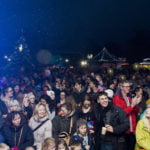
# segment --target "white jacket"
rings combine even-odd
[[[35,131],[34,131],[33,135],[34,133],[34,145],[38,146],[37,147],[37,149],[41,150],[41,145],[44,140],[45,139],[49,137],[52,137],[52,124],[50,120],[47,121],[40,127]],[[31,117],[30,122],[29,120],[29,125],[33,131],[38,125],[42,124],[40,123],[42,122],[48,118],[49,117],[45,117],[41,119],[39,119],[35,117]]]

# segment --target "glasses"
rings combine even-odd
[[[13,90],[8,90],[10,91],[6,91],[9,93],[13,92]]]
[[[123,86],[121,87],[129,88],[132,86]]]

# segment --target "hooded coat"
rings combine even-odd
[[[139,121],[136,128],[136,141],[135,150],[139,150],[140,148],[144,148],[146,150],[150,150],[150,120],[148,120],[145,116],[140,120]]]

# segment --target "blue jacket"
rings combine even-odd
[[[85,150],[85,145],[83,145],[83,136],[82,138],[79,134],[75,133],[72,138],[72,141],[70,142],[77,142],[81,143],[82,149],[83,150]],[[90,146],[90,150],[94,149],[93,148],[93,142],[92,137],[89,133],[87,136],[88,136],[88,145]]]

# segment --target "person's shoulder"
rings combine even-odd
[[[115,110],[119,112],[123,112],[125,111],[121,108],[113,104],[113,106],[114,110]]]

